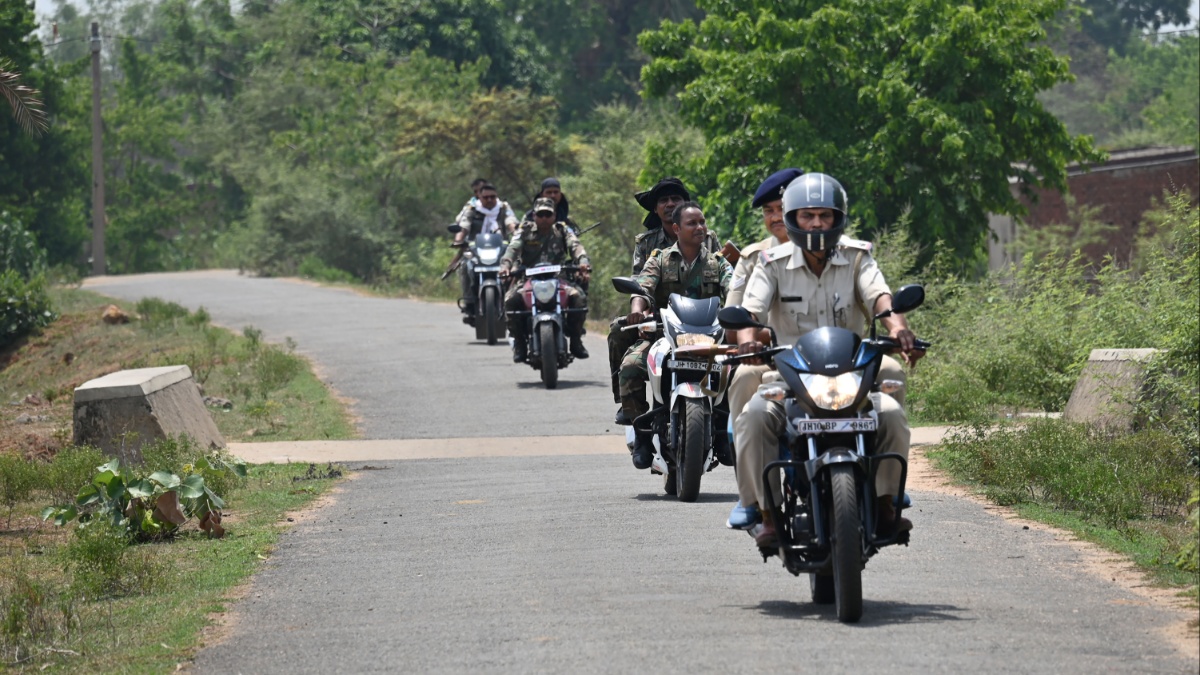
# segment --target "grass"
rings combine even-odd
[[[1181,554],[1198,537],[1195,524],[1187,519],[1191,507],[1188,502],[1200,483],[1190,449],[1175,436],[1156,429],[1127,430],[1103,429],[1052,419],[1034,419],[1012,426],[959,428],[929,455],[936,467],[977,490],[995,502],[1014,507],[1021,515],[1071,531],[1081,538],[1128,556],[1160,584],[1185,588],[1196,599],[1199,573],[1176,566]]]
[[[208,539],[192,524],[173,541],[129,546],[126,568],[148,570],[156,577],[146,591],[99,598],[86,598],[74,591],[65,553],[75,535],[70,528],[56,528],[29,516],[19,519],[20,527],[4,531],[6,573],[0,576],[0,597],[9,616],[16,600],[36,596],[38,601],[23,604],[43,628],[40,639],[25,640],[26,649],[18,659],[11,650],[12,638],[5,646],[4,665],[19,671],[64,670],[85,672],[165,672],[190,659],[200,645],[201,630],[211,622],[211,615],[225,610],[235,596],[234,589],[249,577],[274,548],[284,515],[308,504],[335,481],[327,479],[294,481],[305,476],[306,464],[253,466],[240,486],[228,495],[225,523],[228,531],[224,539]],[[40,593],[28,593],[30,585],[40,588]],[[26,513],[39,505],[29,503]]]
[[[226,440],[268,440],[273,441],[353,438],[356,434],[344,405],[326,389],[303,358],[293,353],[291,344],[278,346],[262,343],[261,334],[249,328],[240,336],[211,325],[203,309],[191,314],[178,305],[148,298],[135,306],[78,289],[56,288],[51,292],[61,318],[37,334],[23,339],[0,355],[0,400],[9,414],[0,415],[0,448],[33,456],[48,456],[68,444],[71,436],[73,390],[85,381],[122,369],[187,364],[206,395],[229,400],[230,409],[212,408],[214,420]],[[135,318],[127,324],[109,325],[100,320],[104,307],[113,303]],[[21,412],[35,418],[31,424],[17,424],[14,420]]]
[[[250,326],[240,336],[211,325],[207,312],[151,298],[133,305],[70,287],[51,290],[59,320],[0,352],[0,567],[0,669],[20,671],[165,672],[190,659],[199,647],[203,628],[236,597],[234,591],[272,551],[285,513],[308,505],[335,481],[324,477],[313,480],[308,465],[250,466],[248,478],[226,483],[219,493],[226,498],[224,539],[208,539],[192,518],[171,540],[135,545],[96,533],[77,537],[75,524],[60,528],[40,521],[41,508],[70,501],[104,459],[97,451],[72,447],[73,390],[85,381],[122,369],[187,364],[208,396],[229,400],[231,406],[208,408],[226,440],[298,440],[354,437],[355,432],[344,405],[323,386],[308,362],[294,353],[294,344],[270,345]],[[176,443],[165,442],[146,459],[174,469],[187,453]],[[101,320],[103,309],[113,303],[133,317],[129,323],[110,325]]]

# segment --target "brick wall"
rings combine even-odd
[[[1068,186],[1078,205],[1099,206],[1098,220],[1117,227],[1104,243],[1086,247],[1084,252],[1091,260],[1100,261],[1110,253],[1122,262],[1127,262],[1143,215],[1156,199],[1161,203],[1164,190],[1188,189],[1194,202],[1200,197],[1200,158],[1194,148],[1149,148],[1111,153],[1109,161],[1086,172],[1076,167],[1069,169]],[[1016,222],[1011,217],[993,215],[990,219],[990,226],[998,241],[992,241],[989,248],[989,266],[994,269],[1008,264],[1010,243],[1016,235],[1017,228],[1068,222],[1067,206],[1061,194],[1056,191],[1034,189],[1038,199],[1033,203],[1018,194],[1018,186],[1014,184],[1012,190],[1029,209],[1028,215]]]

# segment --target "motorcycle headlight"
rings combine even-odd
[[[680,347],[687,346],[706,346],[715,344],[715,339],[711,336],[701,334],[689,333],[686,333],[676,336],[676,345]]]
[[[483,249],[478,251],[478,255],[480,263],[485,266],[496,265],[500,257],[500,249]]]
[[[801,374],[801,379],[810,397],[817,406],[830,410],[839,410],[851,405],[857,396],[862,380],[862,372],[849,372],[833,377],[815,374]]]
[[[533,295],[539,303],[548,303],[553,300],[557,291],[557,280],[539,280],[533,282],[532,287]]]

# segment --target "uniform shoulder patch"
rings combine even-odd
[[[650,231],[646,231],[637,235],[635,239],[636,242],[640,242],[644,240],[653,233]]]
[[[838,243],[841,247],[854,248],[864,250],[870,252],[873,247],[873,243],[866,241],[854,239],[844,236],[842,236]]]
[[[765,264],[773,261],[787,259],[793,254],[794,247],[790,242],[764,250],[760,255],[760,262]]]
[[[663,251],[660,249],[655,249],[650,252],[649,257],[657,257]]]

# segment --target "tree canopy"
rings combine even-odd
[[[701,22],[665,23],[660,30],[642,34],[641,46],[654,59],[642,72],[649,97],[677,96],[684,119],[704,131],[708,149],[696,167],[708,205],[727,219],[749,224],[748,198],[761,178],[784,166],[823,171],[840,179],[850,192],[851,210],[867,234],[907,218],[918,241],[944,240],[967,259],[974,259],[986,230],[988,213],[1017,213],[1021,207],[1008,188],[1013,175],[1029,184],[1063,187],[1068,162],[1099,159],[1088,139],[1069,136],[1062,123],[1042,107],[1037,94],[1070,78],[1067,62],[1039,43],[1047,37],[1044,27],[1064,6],[1063,0],[984,0],[968,4],[943,0],[751,1],[704,0],[698,4],[708,13]]]

